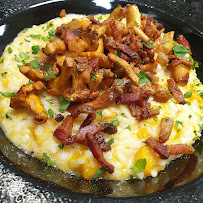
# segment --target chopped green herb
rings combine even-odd
[[[98,177],[104,174],[105,174],[106,170],[104,168],[100,168],[100,170],[99,168],[93,177],[93,179],[97,179]]]
[[[44,75],[43,78],[45,79],[49,79],[56,78],[56,75],[54,74],[49,70],[47,70],[48,74],[49,75]]]
[[[20,62],[19,57],[18,59],[17,55],[15,55],[15,60],[16,62]]]
[[[75,76],[72,72],[71,74],[74,79],[75,77]]]
[[[119,50],[117,50],[117,56],[119,56],[120,58],[121,52],[120,50]]]
[[[121,6],[121,4],[119,4],[115,7],[117,7]]]
[[[52,66],[50,64],[46,63],[44,67],[47,72],[49,69],[51,69]]]
[[[106,70],[104,68],[103,72],[103,76],[107,75],[106,74]]]
[[[154,48],[154,47],[149,41],[144,43],[146,44],[146,45],[152,48]]]
[[[48,109],[48,111],[47,112],[50,117],[53,118],[54,114],[53,110],[52,109]]]
[[[60,149],[63,149],[64,148],[64,144],[60,145],[58,145],[59,150]]]
[[[116,117],[116,119],[112,119],[111,121],[111,125],[112,124],[117,127],[119,125],[119,121]]]
[[[6,112],[5,116],[6,118],[12,120],[12,119]]]
[[[158,121],[158,116],[156,115],[157,116],[153,116],[153,120],[156,121]]]
[[[37,54],[40,49],[39,45],[35,46],[32,46],[32,54]]]
[[[98,20],[102,20],[102,16],[101,14],[98,18]]]
[[[91,38],[90,43],[91,46],[93,44],[93,40]]]
[[[59,106],[59,111],[62,113],[64,113],[69,106],[71,102],[70,98],[65,99],[63,96],[63,100],[60,102],[61,104],[60,108]]]
[[[34,60],[30,62],[30,65],[35,69],[41,69],[40,61],[38,60]]]
[[[3,78],[8,72],[4,72],[0,74],[2,75]]]
[[[20,57],[24,59],[22,60],[26,60],[30,58],[29,55],[24,53],[25,52],[20,52]]]
[[[200,92],[199,95],[203,100],[203,92]]]
[[[54,25],[53,22],[50,22],[47,26],[47,30],[51,27],[55,26]]]
[[[195,140],[199,139],[199,136],[197,136],[193,138],[193,141],[197,141]]]
[[[120,86],[122,82],[122,80],[120,79],[118,79],[117,85]]]
[[[194,60],[192,57],[193,56],[189,56],[188,60],[191,61],[192,61],[196,64],[195,65],[194,67],[190,67],[190,69],[194,70],[195,68],[199,68],[199,62]]]
[[[201,132],[203,129],[203,124],[200,124],[202,125],[199,125],[200,127]]]
[[[41,35],[37,35],[31,34],[30,37],[34,39],[40,39]]]
[[[54,166],[53,162],[52,161],[49,156],[45,153],[44,152],[42,156],[46,158],[47,160],[47,166]]]
[[[96,78],[97,73],[95,71],[92,75],[92,77],[93,81],[97,81],[97,76]]]
[[[191,106],[191,102],[187,102],[186,104],[190,106]]]
[[[43,36],[40,38],[44,41],[47,41],[48,40],[47,37]]]
[[[24,33],[26,33],[28,29],[29,28],[25,28],[21,31]]]
[[[171,101],[176,104],[176,103],[171,97],[170,99]]]
[[[186,49],[184,46],[180,45],[176,45],[178,46],[173,46],[172,48],[175,55],[183,57],[185,56],[189,49]]]
[[[190,120],[192,117],[192,115],[189,115]]]
[[[131,131],[131,127],[128,125],[125,129],[129,130],[130,131]]]
[[[203,106],[201,105],[198,106],[200,107],[198,108],[203,109]]]
[[[175,125],[178,130],[179,127],[179,123],[183,128],[183,122],[181,121],[177,121],[179,120],[175,121]]]
[[[12,93],[6,92],[2,93],[4,92],[0,92],[1,95],[5,97],[12,97],[15,93],[14,92]]]
[[[134,178],[133,180],[134,176],[132,175],[130,175],[130,184],[134,184]]]
[[[9,54],[13,52],[12,51],[11,47],[8,47],[8,52]]]
[[[0,58],[0,64],[3,63],[4,59],[5,58]]]
[[[196,151],[201,155],[203,148],[203,143],[202,142],[196,147]]]
[[[103,121],[99,122],[99,124],[104,124],[109,122],[107,121]]]
[[[114,142],[114,138],[111,138],[108,142],[109,145],[112,145]]]
[[[192,94],[191,92],[186,92],[184,95],[185,98],[190,98]]]
[[[141,14],[140,12],[142,18],[143,14],[141,11]]]
[[[163,40],[162,42],[163,44],[168,42],[169,41]]]
[[[116,66],[119,67],[120,67],[120,65],[118,61],[116,61]]]
[[[160,107],[159,105],[158,108],[162,109],[161,105]]]
[[[133,22],[135,23],[133,24],[138,25],[138,22],[136,21]]]
[[[147,163],[146,159],[138,159],[134,166],[130,168],[133,172],[138,173],[143,172],[145,168]]]
[[[88,203],[91,203],[91,199],[90,197]]]
[[[46,101],[50,103],[51,104],[53,104],[53,99],[47,99]]]
[[[31,42],[25,38],[23,39],[27,42]]]
[[[127,117],[125,114],[126,113],[121,113],[121,116],[128,118]]]
[[[28,84],[32,84],[33,83],[30,79],[28,82]]]
[[[100,111],[97,111],[97,115],[101,117],[102,118],[103,118],[102,114],[102,110],[98,110]]]
[[[146,82],[151,82],[151,80],[147,75],[145,72],[142,71],[141,70],[137,76],[141,79],[138,81],[138,85],[139,85]]]

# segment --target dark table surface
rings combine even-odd
[[[22,202],[24,199],[24,202],[89,202],[89,197],[80,198],[76,195],[73,197],[68,194],[66,195],[61,193],[56,195],[54,189],[47,188],[43,186],[43,184],[36,185],[36,184],[29,181],[29,176],[28,176],[20,171],[16,171],[14,165],[8,165],[4,162],[0,163],[0,202]],[[155,7],[161,10],[166,10],[167,12],[199,30],[203,36],[203,0],[138,0],[134,3],[146,4],[151,6],[152,8]],[[197,184],[188,191],[187,187],[177,190],[177,192],[172,195],[168,193],[158,195],[150,199],[144,201],[141,199],[136,200],[136,202],[203,202],[203,196],[201,187]],[[38,0],[0,0],[0,21],[14,14],[15,13],[30,7],[31,5],[38,4],[44,1]],[[102,200],[91,198],[92,202],[112,202],[111,200]],[[113,202],[135,202],[135,200],[117,200]],[[107,0],[99,0],[102,1],[109,1]]]

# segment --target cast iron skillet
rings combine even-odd
[[[52,169],[49,174],[40,174],[44,166],[41,162],[25,154],[11,144],[1,131],[0,140],[1,145],[0,146],[2,153],[0,156],[0,163],[6,168],[8,173],[18,180],[18,176],[23,177],[19,181],[23,182],[26,185],[29,192],[37,190],[38,197],[44,194],[49,194],[49,196],[43,196],[48,202],[52,201],[54,198],[66,202],[69,200],[76,200],[82,202],[88,202],[90,197],[93,202],[101,202],[122,201],[132,202],[135,200],[144,201],[177,200],[184,197],[184,201],[191,200],[191,195],[199,193],[201,194],[203,185],[202,176],[202,168],[199,168],[199,172],[195,175],[190,176],[188,179],[189,183],[187,183],[183,186],[175,185],[175,189],[170,187],[174,185],[172,180],[185,168],[186,164],[193,160],[194,156],[187,156],[174,162],[167,167],[166,172],[159,173],[158,180],[149,178],[143,181],[136,181],[132,182],[128,181],[123,183],[114,181],[85,181],[62,173]],[[104,7],[96,6],[92,1],[70,0],[65,2],[63,1],[60,2],[47,4],[31,8],[18,13],[0,22],[0,28],[4,31],[0,39],[0,53],[1,55],[6,45],[13,41],[17,34],[26,27],[30,27],[34,24],[36,25],[41,24],[53,18],[57,17],[61,9],[65,8],[68,13],[94,14],[101,13],[110,13],[112,10],[119,2],[112,3],[112,9],[108,9]],[[203,38],[199,31],[185,24],[164,12],[157,9],[138,4],[140,11],[153,16],[155,20],[163,24],[167,33],[167,31],[176,30],[176,37],[180,34],[184,34],[190,43],[192,48],[193,56],[196,60],[200,62],[200,68],[197,70],[198,76],[203,83],[203,73],[202,68],[203,60],[203,56],[200,49],[203,45]],[[22,160],[27,164],[21,165],[17,164],[15,158],[11,158],[6,150],[9,149],[11,153],[20,153],[26,157]],[[58,186],[50,182],[56,182],[49,177],[57,172],[59,178],[63,178],[67,184]],[[18,194],[15,198],[18,200],[25,200],[27,197]],[[2,195],[4,190],[0,191],[1,199],[11,199],[11,197]],[[38,167],[35,172],[27,169],[31,168],[33,163]],[[121,188],[126,191],[127,191],[125,196],[123,195],[116,189]],[[165,185],[164,180],[168,177],[164,174],[170,174],[170,180]],[[143,183],[145,185],[144,190],[139,190],[139,189]],[[171,173],[171,168],[175,169],[176,173],[177,174]],[[127,3],[120,1],[119,3],[123,6]],[[17,166],[12,164],[10,162],[15,162]],[[29,175],[34,173],[35,177]],[[39,177],[47,182],[38,179]],[[198,157],[202,160],[202,155]],[[3,154],[7,154],[6,158]],[[200,144],[199,141],[196,145]]]

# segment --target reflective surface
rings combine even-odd
[[[202,199],[201,193],[203,184],[201,178],[178,189],[168,189],[178,182],[181,184],[181,177],[184,171],[188,174],[187,168],[191,165],[195,164],[196,157],[190,156],[178,160],[172,163],[165,171],[160,173],[157,178],[148,178],[143,181],[109,181],[101,180],[93,182],[79,179],[63,173],[52,168],[48,173],[43,172],[45,165],[39,161],[31,157],[26,155],[10,143],[1,132],[0,141],[0,147],[2,152],[7,158],[0,156],[1,165],[0,166],[0,174],[2,178],[0,185],[0,189],[1,199],[8,199],[17,201],[26,200],[30,202],[36,200],[43,200],[49,202],[57,199],[66,202],[73,200],[77,200],[77,202],[87,202],[91,196],[92,202],[110,202],[114,200],[119,201],[118,198],[123,197],[128,197],[143,196],[135,198],[138,200],[143,201],[177,200],[181,200],[184,196],[184,201],[190,200],[194,198]],[[58,16],[58,14],[62,8],[66,8],[67,12],[84,14],[109,13],[118,3],[109,4],[109,1],[102,1],[107,3],[101,5],[101,1],[87,1],[71,0],[73,1],[59,1],[53,4],[40,4],[40,7],[34,6],[30,9],[17,14],[10,18],[5,19],[0,26],[0,35],[2,32],[2,37],[0,37],[0,49],[1,53],[6,45],[11,42],[20,31],[26,27],[30,27],[34,24],[40,24]],[[193,53],[193,57],[201,63],[201,67],[198,71],[198,75],[203,82],[203,73],[202,69],[203,57],[202,53],[200,49],[203,45],[203,39],[199,32],[189,26],[187,26],[172,17],[161,11],[147,6],[138,4],[141,11],[153,16],[159,22],[163,23],[166,31],[175,30],[177,35],[181,33],[185,35],[191,45]],[[191,181],[200,175],[203,169],[201,158],[199,156],[197,167],[190,177],[189,175],[188,181]],[[49,183],[40,181],[17,169],[16,166],[10,164],[9,160],[17,165],[21,169],[38,178],[55,183],[64,188],[59,188]],[[75,192],[83,193],[89,195],[76,195]],[[129,198],[124,200],[130,202],[136,199]],[[160,190],[165,191],[157,194]],[[109,199],[116,196],[116,199]],[[94,196],[98,196],[98,198],[92,198]],[[122,1],[120,4],[125,5]],[[109,197],[106,199],[102,198]]]

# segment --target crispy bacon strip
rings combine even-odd
[[[100,134],[98,132],[95,136],[96,139],[99,145],[103,152],[105,152],[111,150],[111,146],[106,142],[105,141],[104,137]]]
[[[172,78],[171,78],[167,80],[168,86],[169,89],[177,100],[178,100],[179,104],[184,104],[182,105],[186,104],[186,102],[184,98],[184,96],[180,89],[176,83]]]
[[[183,144],[176,144],[172,145],[168,145],[166,146],[168,151],[169,155],[173,155],[186,154],[193,154],[195,150],[192,146],[187,145]]]
[[[146,142],[149,146],[151,148],[157,153],[158,153],[161,159],[168,159],[169,156],[166,146],[163,145],[165,144],[158,142],[160,141],[158,141],[151,137],[149,137],[146,141]]]
[[[20,90],[13,96],[11,97],[10,106],[12,108],[16,109],[20,107],[24,107],[30,110],[34,113],[35,113],[35,118],[34,116],[33,122],[37,124],[41,124],[46,122],[48,118],[48,115],[44,112],[46,112],[46,109],[45,109],[36,93],[36,91],[46,89],[45,85],[40,81],[34,83],[28,84],[21,86]]]
[[[94,136],[90,133],[87,133],[86,135],[87,143],[90,149],[94,156],[97,160],[98,162],[102,167],[103,168],[111,174],[114,172],[114,166],[106,161],[103,155],[102,149],[100,147],[97,141]]]
[[[159,138],[159,142],[164,143],[168,140],[170,135],[172,131],[173,125],[174,122],[172,118],[166,117],[164,118],[162,118],[161,123],[161,129]]]
[[[177,39],[178,43],[188,49],[192,49],[191,48],[189,43],[183,35],[180,35]]]

